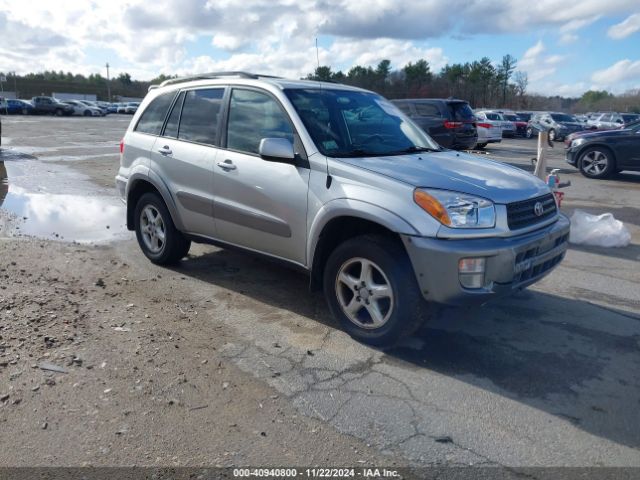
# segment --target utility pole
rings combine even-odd
[[[14,89],[14,94],[16,99],[19,98],[17,88],[16,72],[14,71],[13,71]]]
[[[108,98],[108,102],[111,103],[111,95],[110,86],[109,67],[110,67],[108,62],[106,63],[107,75],[107,80]]]

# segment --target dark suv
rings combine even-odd
[[[472,109],[467,101],[455,99],[405,99],[391,101],[443,147],[454,149],[471,149],[476,145],[478,138],[475,118]]]
[[[67,104],[62,103],[53,97],[45,96],[32,97],[32,103],[34,107],[33,112],[35,114],[47,114],[59,116],[68,115],[72,115],[74,111],[73,107]]]

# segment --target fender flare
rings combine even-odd
[[[133,210],[136,207],[129,200],[132,191],[134,191],[137,185],[142,182],[147,183],[154,187],[160,194],[170,214],[172,220],[176,228],[181,231],[184,231],[184,227],[177,209],[176,203],[168,187],[164,182],[161,177],[152,170],[145,167],[145,170],[140,169],[133,173],[129,178],[127,182],[126,196],[127,202],[127,225],[129,229],[134,225],[129,225],[130,220],[133,216]]]
[[[340,217],[354,217],[376,223],[395,233],[409,235],[419,235],[419,231],[412,225],[404,219],[395,213],[380,206],[365,201],[342,198],[333,200],[323,205],[317,213],[310,227],[308,236],[307,249],[307,264],[310,270],[313,268],[314,258],[322,231],[329,222]]]

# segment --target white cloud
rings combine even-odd
[[[544,54],[546,49],[541,39],[536,44],[529,48],[518,63],[518,70],[526,72],[532,86],[537,86],[539,81],[554,74],[558,66],[565,60],[564,56],[558,54],[546,56]]]
[[[638,18],[638,0],[582,0],[568,8],[566,0],[543,0],[523,7],[522,1],[486,0],[341,0],[155,0],[111,0],[107,1],[47,0],[0,0],[0,30],[3,34],[0,50],[0,70],[17,70],[21,73],[46,69],[63,69],[86,74],[104,70],[103,63],[109,60],[114,74],[129,70],[136,78],[149,79],[162,72],[170,74],[220,69],[246,69],[296,77],[312,72],[316,65],[315,38],[320,37],[324,46],[319,52],[321,63],[343,71],[355,64],[374,65],[387,57],[397,69],[410,61],[426,58],[435,72],[449,60],[434,39],[463,34],[468,38],[476,34],[529,33],[540,28],[557,29],[560,43],[575,42],[581,30],[604,15],[631,15],[616,27],[614,35],[628,36]],[[565,57],[549,54],[539,41],[518,62],[519,69],[527,72],[533,87],[554,74]],[[188,55],[197,41],[197,57]]]
[[[619,84],[626,84],[631,82],[635,82],[637,87],[640,83],[640,60],[634,61],[628,59],[624,59],[615,63],[608,68],[594,72],[591,77],[592,81],[599,85],[610,87]]]
[[[617,40],[625,38],[639,31],[640,31],[640,13],[635,13],[626,18],[625,20],[620,23],[614,25],[609,28],[607,33],[609,37]]]

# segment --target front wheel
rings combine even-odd
[[[324,271],[323,288],[331,312],[340,322],[344,330],[358,341],[380,347],[391,347],[400,339],[415,332],[425,320],[427,309],[417,284],[410,261],[401,243],[395,238],[379,235],[365,235],[350,239],[338,246],[329,257]]]
[[[63,111],[62,109],[56,109],[54,113],[55,116],[62,116],[64,112]]]
[[[487,145],[487,143],[478,143],[475,148],[478,149],[484,149]]]
[[[162,198],[157,193],[146,193],[141,197],[136,205],[134,215],[136,236],[141,249],[147,258],[156,264],[163,265],[175,263],[187,255],[191,243],[181,232],[176,229],[168,210]]]
[[[533,128],[529,127],[527,127],[525,135],[527,139],[529,139],[533,137]]]
[[[550,129],[548,133],[549,142],[550,141],[552,142],[556,140],[556,133],[554,129]]]
[[[605,178],[612,174],[616,169],[614,157],[608,149],[601,147],[593,147],[585,150],[581,155],[577,163],[581,173],[588,178],[599,179]]]

